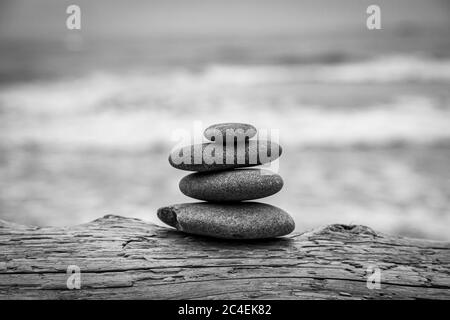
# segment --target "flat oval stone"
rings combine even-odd
[[[190,174],[181,179],[179,186],[181,192],[187,196],[200,200],[219,202],[224,202],[250,200],[262,198],[275,194],[283,188],[283,181],[280,175],[274,173],[268,170],[258,169],[236,169],[236,170],[209,172],[202,172]]]
[[[232,139],[235,142],[243,142],[248,140],[256,135],[257,129],[253,126],[249,124],[239,123],[223,123],[219,124],[215,124],[209,127],[204,131],[204,135],[208,140],[213,141],[217,141],[219,137],[222,139],[222,143],[225,144],[228,139]]]
[[[223,204],[203,202],[197,203],[188,203],[169,206],[158,209],[157,214],[160,220],[180,231],[191,234],[207,236],[226,239],[258,239],[271,238],[286,235],[292,232],[295,228],[295,224],[291,216],[287,213],[279,208],[266,204],[254,202],[233,203]]]
[[[250,140],[245,143],[229,146],[216,143],[207,143],[191,145],[174,150],[169,157],[169,163],[174,167],[182,170],[203,172],[210,171],[217,171],[243,167],[250,167],[268,163],[278,158],[282,152],[282,148],[277,143],[265,140]]]

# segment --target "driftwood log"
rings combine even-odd
[[[260,241],[221,241],[208,238],[191,236],[135,219],[109,215],[86,224],[63,228],[24,226],[0,221],[0,299],[7,299],[270,299],[450,299],[450,243],[401,238],[384,235],[363,226],[332,225],[309,232],[293,234],[284,238]],[[72,274],[67,273],[68,265],[77,265],[80,269],[80,289],[68,290],[67,281]],[[369,289],[368,278],[375,275],[370,267],[379,268],[381,277],[380,287]]]

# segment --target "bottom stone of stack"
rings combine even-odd
[[[227,239],[257,239],[272,238],[289,234],[294,230],[295,224],[291,216],[286,212],[281,209],[271,205],[255,202],[229,203],[221,203],[200,202],[196,203],[188,203],[172,205],[158,209],[157,214],[160,220],[178,230],[186,233],[213,237]]]

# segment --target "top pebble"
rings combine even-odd
[[[219,140],[215,139],[221,137],[224,145],[230,139],[234,139],[234,142],[239,141],[246,141],[255,136],[258,130],[253,126],[249,124],[239,123],[222,123],[220,124],[216,124],[209,127],[204,131],[204,135],[208,140],[213,141]]]

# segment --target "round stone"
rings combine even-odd
[[[295,224],[291,216],[287,213],[279,208],[266,204],[254,202],[232,203],[224,204],[204,202],[198,203],[188,203],[169,206],[158,209],[157,214],[160,220],[180,231],[191,234],[207,236],[226,239],[260,239],[277,237],[289,234],[294,230]]]
[[[245,143],[229,146],[216,143],[207,143],[191,145],[174,150],[169,157],[169,163],[174,167],[182,170],[203,172],[210,171],[215,171],[226,170],[236,168],[255,166],[271,162],[278,158],[282,152],[282,148],[277,143],[265,140],[250,140]]]
[[[224,145],[230,139],[234,142],[243,142],[248,140],[256,135],[257,129],[253,126],[249,124],[239,123],[223,123],[219,124],[216,124],[209,127],[204,131],[204,135],[208,140],[213,141],[218,141],[220,138]]]
[[[181,179],[179,186],[181,192],[187,196],[200,200],[216,202],[227,202],[249,200],[263,198],[274,194],[281,190],[283,186],[283,181],[280,175],[274,173],[268,170],[258,169],[238,169],[223,171],[196,173],[190,174]]]

